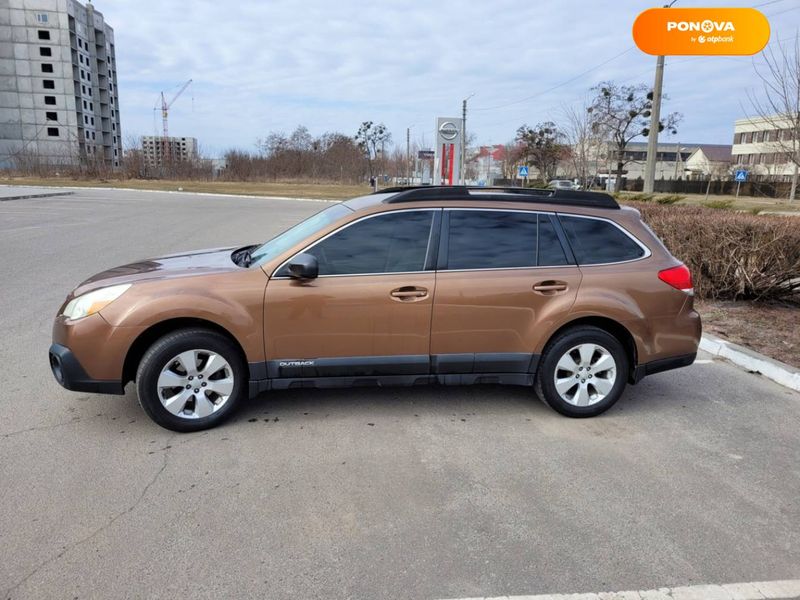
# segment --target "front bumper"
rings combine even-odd
[[[98,380],[90,378],[70,349],[58,343],[53,343],[49,350],[49,359],[51,370],[57,382],[66,389],[73,391],[120,395],[124,394],[124,387],[120,380]]]

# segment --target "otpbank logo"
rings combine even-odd
[[[770,39],[770,23],[760,11],[750,8],[653,8],[640,13],[633,25],[633,35],[636,45],[644,52],[654,55],[752,55],[762,50]]]

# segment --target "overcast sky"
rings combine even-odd
[[[582,102],[590,87],[604,80],[652,85],[655,59],[634,48],[630,28],[639,11],[660,4],[631,0],[371,0],[238,0],[234,1],[96,0],[95,5],[115,30],[123,137],[155,133],[154,109],[161,89],[172,95],[190,77],[193,83],[170,111],[170,135],[196,136],[207,155],[219,155],[227,148],[253,149],[256,139],[272,131],[289,132],[302,123],[315,134],[336,130],[353,136],[362,120],[385,121],[397,141],[405,143],[405,128],[411,126],[413,140],[431,142],[436,116],[459,116],[462,98],[474,93],[469,102],[468,127],[482,144],[507,142],[520,124],[562,119],[563,106]],[[678,135],[664,140],[687,143],[731,143],[734,121],[749,109],[746,90],[760,88],[753,65],[755,57],[667,57],[665,91],[670,97],[664,109],[685,115]],[[794,37],[800,28],[800,0],[702,0],[679,0],[678,6],[757,6],[768,16],[772,29],[771,44]]]

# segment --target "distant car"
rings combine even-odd
[[[446,385],[492,383],[532,386],[547,405],[572,418],[598,415],[616,403],[626,386],[647,375],[692,364],[701,334],[689,270],[665,248],[632,207],[622,207],[608,194],[576,191],[431,186],[389,189],[329,207],[265,243],[235,248],[203,250],[135,262],[93,276],[69,294],[56,317],[49,357],[55,380],[71,391],[123,394],[126,382],[135,381],[142,408],[159,424],[175,431],[195,431],[217,425],[249,396],[278,389],[433,384]]]
[[[549,188],[560,190],[576,190],[581,189],[579,185],[570,180],[551,180],[548,185]]]

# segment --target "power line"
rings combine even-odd
[[[783,14],[790,11],[800,9],[800,6],[795,6],[790,8],[767,15],[765,16],[772,17]]]
[[[636,47],[632,46],[618,54],[590,68],[583,72],[578,74],[571,78],[561,82],[547,89],[517,100],[503,104],[488,107],[474,108],[473,111],[482,111],[493,110],[510,106],[522,103],[549,93],[572,82],[617,59],[634,49]]]

